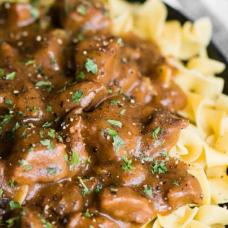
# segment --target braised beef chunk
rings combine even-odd
[[[104,5],[102,0],[60,0],[56,2],[55,9],[58,14],[54,16],[60,16],[60,22],[65,29],[70,32],[81,32],[85,33],[104,32],[108,31],[111,24],[108,16],[107,15],[107,10]]]
[[[188,121],[178,116],[176,112],[185,106],[186,98],[180,88],[174,83],[175,69],[169,65],[154,43],[143,40],[132,34],[121,37],[113,36],[109,16],[104,2],[100,0],[53,0],[49,1],[35,1],[31,4],[27,3],[6,3],[0,6],[0,158],[0,214],[3,225],[14,227],[90,227],[125,228],[140,227],[159,213],[166,214],[187,203],[202,204],[202,190],[196,178],[189,174],[187,165],[179,160],[170,156],[170,150],[176,145],[180,132],[188,125]]]

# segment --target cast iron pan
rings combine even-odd
[[[227,82],[225,84],[224,93],[228,94],[228,63],[224,57],[216,46],[213,42],[211,42],[208,48],[208,53],[211,58],[214,59],[218,60],[226,64],[226,66],[227,66],[225,71],[219,75],[221,77],[225,79],[225,82],[227,78]],[[187,22],[185,21],[189,20],[187,21],[192,20],[188,18],[180,12],[173,8],[168,5],[167,4],[168,12],[168,20],[174,20],[174,19],[179,21],[182,23]],[[145,2],[145,0],[127,0],[130,2]]]

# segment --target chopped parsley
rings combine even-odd
[[[72,101],[75,103],[79,103],[80,102],[83,95],[83,92],[81,90],[74,92],[72,95]]]
[[[122,166],[121,166],[124,171],[131,171],[133,168],[132,160],[127,158],[128,157],[124,156],[122,158]]]
[[[167,168],[166,163],[164,161],[160,161],[156,160],[156,162],[155,160],[151,166],[151,172],[154,174],[163,174],[167,172],[168,171]]]
[[[47,105],[46,110],[48,112],[52,112],[52,106],[51,105]]]
[[[172,180],[171,183],[176,186],[180,186],[180,184],[178,180]]]
[[[2,78],[5,74],[5,72],[3,68],[0,68],[0,78]]]
[[[120,104],[120,100],[118,99],[112,99],[111,102],[112,105],[119,105]]]
[[[84,217],[89,218],[93,217],[93,213],[88,210],[90,209],[87,209],[83,214]]]
[[[51,82],[50,81],[46,81],[40,80],[42,81],[39,81],[34,85],[39,88],[47,89],[48,93],[49,92],[53,89],[53,86]]]
[[[72,169],[76,166],[80,164],[80,160],[79,153],[76,151],[72,151],[72,154],[69,162],[70,164],[70,169]]]
[[[112,137],[114,137],[118,135],[118,134],[114,129],[108,128],[107,130],[109,135]]]
[[[16,72],[13,72],[6,74],[6,80],[14,80],[16,76]]]
[[[82,15],[84,15],[82,16],[86,15],[87,11],[86,7],[83,5],[79,5],[77,8],[77,12]]]
[[[34,65],[35,64],[35,60],[29,60],[25,62],[26,67],[27,66]]]
[[[15,224],[19,219],[18,215],[17,217],[14,217],[6,220],[7,227],[10,228],[15,226]]]
[[[9,205],[11,210],[21,208],[21,205],[19,203],[12,200],[9,202]]]
[[[50,122],[46,122],[41,126],[44,128],[48,128],[52,126],[52,123]]]
[[[45,218],[41,218],[41,222],[42,222],[44,228],[52,228],[53,227],[51,223],[48,222]]]
[[[40,141],[41,145],[45,146],[49,149],[47,150],[51,150],[54,149],[54,145],[52,143],[50,139],[45,139]]]
[[[8,185],[12,188],[15,188],[16,187],[16,183],[15,180],[11,179],[8,181]]]
[[[80,80],[79,81],[84,79],[85,77],[85,73],[82,71],[81,71],[77,74],[76,79],[76,80]]]
[[[167,151],[162,151],[161,154],[162,157],[167,158],[169,156]]]
[[[103,188],[102,184],[97,184],[99,185],[96,185],[94,192],[96,193],[100,193]]]
[[[38,9],[34,7],[31,7],[31,14],[34,19],[37,19],[38,18],[40,14]]]
[[[160,127],[156,127],[158,128],[153,129],[151,134],[153,139],[156,140],[158,139],[160,134],[161,134],[162,130]]]
[[[146,196],[151,197],[152,197],[153,193],[152,187],[147,185],[142,186],[144,187],[143,192],[144,192]]]
[[[121,109],[120,114],[120,115],[124,115],[126,111],[126,109]]]
[[[10,99],[6,98],[4,102],[5,104],[9,105],[13,105],[13,101]]]
[[[113,137],[113,144],[115,152],[118,152],[122,146],[126,145],[125,144],[121,137],[120,137],[117,135]]]
[[[31,171],[32,169],[32,165],[28,163],[28,161],[22,159],[22,160],[19,161],[20,166],[26,171]]]
[[[116,131],[110,128],[108,128],[107,131],[110,137],[112,137],[113,141],[113,145],[115,152],[118,152],[123,145],[125,145],[124,141],[123,140],[118,134]]]
[[[58,168],[56,167],[47,167],[46,170],[47,170],[47,174],[50,175],[56,175],[58,171]]]
[[[88,73],[90,73],[97,74],[98,70],[98,66],[97,65],[92,59],[89,58],[86,60],[85,67]]]
[[[11,114],[4,114],[6,115],[1,115],[0,118],[0,134],[4,126],[8,124],[9,122],[10,124],[11,119],[12,121],[13,115]]]
[[[55,138],[56,132],[54,129],[50,129],[48,132],[48,136],[53,139]]]
[[[3,190],[4,189],[0,188],[0,198],[4,197],[3,196]]]
[[[82,194],[85,195],[89,194],[90,192],[89,188],[88,188],[81,177],[78,177],[79,182],[82,188]]]
[[[119,121],[110,119],[106,121],[108,122],[108,123],[116,127],[121,128],[122,127],[122,123]]]

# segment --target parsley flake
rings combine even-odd
[[[82,15],[84,15],[82,16],[86,15],[87,11],[86,7],[83,5],[79,5],[77,8],[77,12]]]
[[[50,175],[56,175],[58,171],[58,168],[56,167],[47,167],[46,170],[47,170],[47,174]]]
[[[0,68],[0,78],[2,78],[4,76],[5,72],[3,68]]]
[[[48,136],[53,139],[55,138],[56,131],[54,129],[50,129],[48,132]]]
[[[39,81],[35,84],[36,87],[44,89],[48,89],[47,90],[49,93],[53,88],[53,86],[51,82],[49,81],[41,81],[43,80]]]
[[[76,76],[76,80],[80,80],[79,81],[84,79],[85,77],[85,73],[82,71],[80,71]]]
[[[82,194],[85,195],[89,194],[90,192],[89,188],[88,188],[81,177],[78,177],[79,182],[82,188]]]
[[[109,136],[112,137],[113,141],[113,144],[115,152],[118,152],[123,145],[125,145],[124,141],[122,139],[115,130],[114,130],[110,128],[108,128],[107,131]]]
[[[83,95],[83,92],[80,90],[75,92],[72,94],[72,101],[75,103],[79,103]]]
[[[6,80],[14,80],[16,76],[16,72],[13,72],[6,74]]]
[[[87,218],[91,218],[93,215],[93,213],[88,210],[90,209],[87,209],[83,214],[83,216]]]
[[[163,174],[167,172],[168,171],[167,168],[166,163],[164,161],[160,161],[156,160],[157,161],[154,161],[151,167],[151,172],[154,174]]]
[[[153,139],[156,140],[157,140],[162,131],[163,130],[159,127],[158,127],[154,129],[153,129],[151,134]]]
[[[53,150],[54,149],[54,145],[52,143],[50,139],[45,139],[40,141],[41,145],[45,146],[49,149],[47,150]]]
[[[22,160],[19,161],[20,166],[26,171],[31,171],[32,169],[32,165],[28,163],[28,161],[22,159]]]
[[[85,67],[88,73],[90,73],[97,74],[98,70],[98,66],[97,65],[92,59],[89,58],[86,60]]]
[[[4,193],[2,188],[0,188],[0,198],[4,197],[3,196],[3,192]]]
[[[29,60],[25,62],[25,66],[35,65],[33,64],[35,64],[35,60]]]
[[[122,163],[123,161],[122,165],[122,169],[125,171],[131,171],[133,168],[132,160],[127,158],[128,157],[124,156],[122,158]]]
[[[46,111],[50,113],[51,111],[52,113],[52,106],[51,105],[47,105],[46,110]]]
[[[9,205],[11,210],[21,208],[21,205],[19,203],[12,200],[9,202]]]
[[[46,219],[42,218],[41,217],[41,221],[42,223],[44,228],[52,228],[53,227],[51,223],[49,223]]]
[[[113,137],[113,144],[115,152],[118,152],[122,146],[126,145],[125,144],[121,137],[120,137],[117,135]]]
[[[79,153],[77,151],[73,151],[69,162],[70,162],[70,168],[72,169],[76,166],[80,164],[80,160]]]
[[[110,119],[106,121],[108,122],[108,123],[116,127],[121,128],[122,128],[122,123],[119,121]]]
[[[144,187],[143,192],[144,192],[146,196],[151,197],[152,197],[153,193],[152,187],[147,185],[144,185]]]
[[[8,228],[13,227],[14,227],[16,222],[21,218],[17,217],[12,217],[14,218],[7,219],[6,222]]]

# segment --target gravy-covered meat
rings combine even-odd
[[[114,36],[111,31],[111,23],[104,1],[100,0],[55,0],[30,3],[5,3],[0,6],[0,155],[0,214],[3,226],[19,227],[54,228],[66,227],[71,228],[81,227],[128,228],[140,227],[160,214],[165,215],[184,204],[202,204],[202,191],[198,180],[188,173],[188,166],[183,162],[171,156],[169,152],[176,145],[181,130],[188,126],[188,121],[178,116],[176,112],[185,107],[186,101],[185,95],[173,80],[176,71],[161,54],[158,47],[150,41],[143,40],[135,35],[129,34],[122,37]]]

